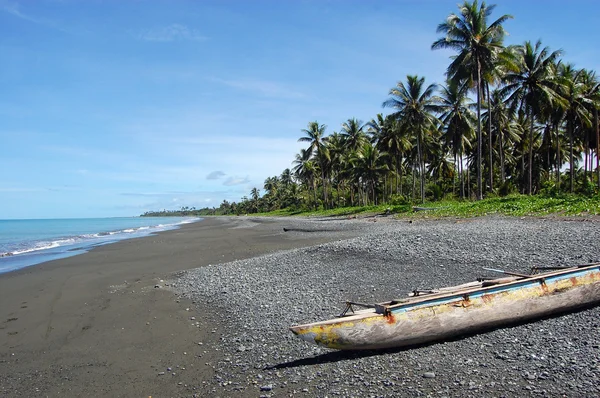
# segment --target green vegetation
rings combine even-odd
[[[229,214],[295,214],[350,215],[362,212],[409,212],[416,203],[438,209],[421,212],[430,215],[473,216],[483,214],[536,215],[554,213],[571,214],[598,214],[598,194],[600,187],[600,132],[598,118],[600,103],[600,80],[594,71],[577,68],[561,58],[562,51],[552,51],[540,42],[525,41],[522,45],[504,47],[504,24],[513,17],[504,15],[489,23],[494,7],[476,1],[465,2],[436,28],[442,36],[432,44],[431,49],[450,49],[455,51],[447,70],[445,85],[428,84],[423,76],[409,75],[390,90],[382,105],[394,111],[388,115],[379,114],[367,123],[351,118],[342,123],[339,132],[327,133],[327,126],[313,120],[301,132],[300,141],[308,145],[295,156],[292,168],[263,181],[264,196],[257,187],[237,203],[225,201],[217,208],[197,210],[187,209],[188,215]],[[186,213],[162,211],[145,215],[181,215]]]
[[[558,196],[551,196],[544,194],[534,196],[515,194],[504,197],[492,197],[483,199],[479,201],[471,201],[452,199],[446,199],[438,201],[428,201],[418,206],[413,206],[409,204],[391,205],[386,204],[354,207],[341,207],[329,209],[309,210],[300,211],[288,209],[280,209],[267,212],[259,212],[251,214],[255,216],[310,216],[329,217],[387,215],[402,218],[412,218],[427,217],[431,218],[444,217],[459,217],[464,218],[490,215],[523,216],[600,216],[600,196],[596,195],[591,197],[571,194],[562,194]],[[219,209],[193,209],[185,211],[174,211],[152,212],[146,213],[142,216],[200,216],[233,214]]]

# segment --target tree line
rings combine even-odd
[[[427,84],[424,76],[409,75],[390,90],[382,106],[391,110],[389,115],[379,114],[367,123],[353,118],[346,120],[339,130],[328,134],[327,127],[317,121],[309,122],[298,141],[308,144],[295,157],[292,168],[263,181],[264,196],[257,187],[238,203],[225,201],[216,209],[202,209],[207,214],[237,214],[288,209],[306,210],[311,209],[408,203],[449,197],[473,200],[516,192],[532,195],[542,193],[558,194],[564,192],[590,195],[598,192],[600,186],[598,109],[600,105],[600,81],[594,71],[578,68],[562,59],[563,53],[545,46],[540,41],[508,46],[503,45],[505,34],[504,24],[513,16],[503,15],[492,21],[491,17],[495,6],[474,0],[460,5],[457,13],[452,13],[436,27],[440,38],[430,45],[432,50],[450,49],[455,51],[447,68],[445,85]]]

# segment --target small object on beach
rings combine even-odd
[[[190,316],[190,320],[194,321],[196,319],[193,315],[191,318]]]
[[[435,373],[433,372],[425,372],[423,375],[424,378],[435,378]]]
[[[160,285],[157,284],[153,287],[156,288],[160,288]]]
[[[171,367],[167,367],[167,371],[170,371],[168,372],[172,371],[172,368]]]
[[[270,383],[269,385],[262,386],[260,387],[260,391],[270,391],[274,388],[273,387]]]
[[[165,375],[165,372],[159,372],[158,375],[160,376],[161,375]]]

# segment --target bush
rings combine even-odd
[[[410,203],[404,195],[394,194],[396,195],[392,195],[389,201],[389,204],[396,206],[405,205],[411,204]]]
[[[432,183],[427,185],[426,190],[426,197],[431,199],[434,201],[439,201],[443,196],[443,191],[441,187],[441,186]]]
[[[498,194],[500,197],[504,197],[514,193],[517,191],[511,181],[507,180],[498,188]]]

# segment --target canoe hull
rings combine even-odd
[[[374,309],[361,312],[357,314],[326,321],[291,327],[292,332],[306,340],[330,348],[346,350],[380,349],[418,345],[483,331],[489,329],[516,324],[575,310],[600,303],[600,269],[595,267],[567,272],[553,273],[543,278],[526,279],[499,286],[446,295],[413,303],[389,306],[384,313],[377,313]]]

